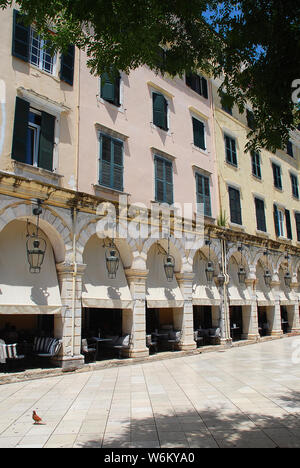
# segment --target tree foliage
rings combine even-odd
[[[289,131],[295,129],[300,119],[300,110],[292,99],[292,83],[300,77],[300,5],[298,0],[247,0],[219,2],[212,0],[16,0],[16,4],[27,17],[28,24],[34,22],[37,28],[52,44],[52,50],[65,50],[70,43],[86,51],[91,72],[98,75],[113,68],[127,72],[145,64],[157,73],[182,76],[185,71],[201,70],[214,77],[221,76],[224,81],[219,93],[226,91],[229,98],[237,104],[240,112],[244,111],[247,103],[253,109],[256,129],[250,131],[248,149],[263,147],[273,150],[284,147],[288,139]],[[13,4],[12,0],[0,0],[0,6],[5,9]]]

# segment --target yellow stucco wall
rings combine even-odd
[[[247,134],[250,130],[247,125],[246,113],[240,115],[236,105],[233,109],[232,116],[222,110],[220,99],[217,91],[218,87],[216,82],[213,86],[214,102],[214,116],[220,202],[221,210],[225,210],[227,219],[227,227],[243,231],[249,234],[262,236],[268,239],[276,239],[273,212],[273,206],[274,202],[290,211],[293,239],[291,244],[298,245],[294,212],[300,210],[300,201],[293,197],[290,175],[290,171],[298,176],[299,183],[300,143],[300,137],[296,141],[297,135],[291,137],[293,147],[294,157],[290,156],[283,151],[279,150],[274,154],[261,149],[261,179],[256,178],[252,173],[251,154],[245,151],[245,146],[247,142]],[[240,190],[242,217],[242,229],[230,223],[230,215],[228,185]],[[254,201],[255,195],[264,199],[267,233],[264,234],[257,230],[255,205]],[[237,168],[226,162],[225,143],[224,138],[225,134],[235,138],[237,151]],[[273,179],[272,161],[281,166],[282,190],[275,189]],[[284,224],[285,232],[286,238],[286,228]]]

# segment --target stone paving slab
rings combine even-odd
[[[65,373],[38,379],[0,385],[0,448],[176,448],[251,448],[300,447],[300,378],[299,365],[293,353],[300,344],[300,336],[287,339],[273,340],[251,346],[235,347],[221,353],[185,355],[175,359],[154,360],[120,367],[95,368],[87,372]],[[33,408],[42,418],[45,425],[35,425],[31,418]]]

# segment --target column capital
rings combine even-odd
[[[149,271],[149,270],[134,269],[128,268],[126,269],[124,269],[125,274],[127,279],[133,281],[131,280],[138,279],[145,279],[145,281],[148,275]]]
[[[87,265],[85,264],[78,264],[62,262],[57,264],[56,265],[57,274],[62,276],[63,275],[73,275],[76,271],[76,275],[81,276],[84,274]]]

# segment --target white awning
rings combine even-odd
[[[132,298],[124,271],[121,258],[115,279],[109,279],[106,267],[105,250],[103,247],[103,241],[95,235],[88,242],[85,249],[83,257],[84,262],[87,266],[83,278],[82,304],[84,307],[97,308],[131,309],[133,306]]]
[[[26,253],[26,224],[22,221],[14,221],[5,227],[0,234],[0,314],[60,314],[62,309],[61,299],[52,247],[49,241],[45,235],[41,233],[47,244],[44,261],[41,268],[41,272],[37,274],[33,274],[29,272],[29,266]]]
[[[215,306],[220,305],[220,297],[218,289],[213,281],[212,284],[208,284],[207,282],[205,270],[207,262],[197,253],[194,263],[194,272],[195,274],[193,284],[192,299],[193,305],[200,305]]]
[[[147,268],[149,271],[146,284],[146,294],[147,306],[150,308],[178,308],[183,307],[184,303],[183,297],[175,277],[174,275],[172,282],[168,282],[165,273],[163,264],[164,262],[164,256],[159,251],[158,247],[154,246],[148,257]]]
[[[228,286],[229,304],[232,306],[246,306],[252,304],[253,300],[249,291],[246,285],[239,282],[238,271],[238,265],[232,261],[229,265],[229,271],[230,281]]]

